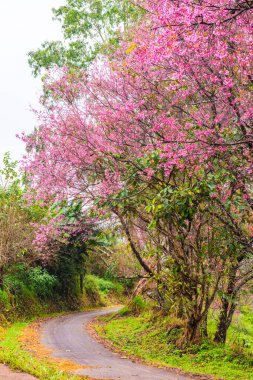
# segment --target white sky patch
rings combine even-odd
[[[30,111],[30,107],[36,108],[41,91],[40,80],[33,77],[28,63],[28,59],[27,55],[29,51],[37,49],[46,40],[57,40],[61,39],[61,32],[60,23],[52,20],[52,14],[51,9],[64,4],[64,0],[0,0],[0,111],[0,161],[4,153],[9,150],[13,159],[20,159],[25,152],[24,144],[14,136],[24,131],[27,132],[32,131],[36,123],[33,113]]]

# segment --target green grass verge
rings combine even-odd
[[[49,362],[45,359],[39,359],[23,349],[19,340],[20,334],[21,336],[23,330],[28,326],[29,322],[16,322],[9,328],[6,331],[3,338],[0,343],[0,362],[6,364],[15,370],[20,370],[24,372],[28,373],[42,380],[76,380],[81,378],[77,376],[72,376],[62,371],[59,371],[55,365]],[[82,377],[83,379],[86,377]]]
[[[172,344],[168,332],[168,327],[170,323],[169,317],[162,319],[154,316],[151,312],[145,311],[140,316],[108,317],[100,318],[101,322],[95,323],[95,329],[99,335],[111,341],[118,350],[142,359],[148,363],[178,368],[188,373],[211,375],[216,379],[235,380],[253,380],[253,357],[251,349],[246,350],[233,342],[238,340],[238,333],[242,334],[243,338],[248,342],[252,341],[253,315],[245,312],[241,317],[241,322],[245,323],[242,331],[238,323],[233,326],[230,331],[229,336],[233,344],[229,345],[215,345],[207,341],[198,346],[194,346],[186,350],[182,351]]]

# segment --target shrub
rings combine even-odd
[[[146,302],[143,298],[142,296],[138,295],[133,298],[129,306],[130,310],[135,314],[139,314],[144,310],[146,306]]]
[[[9,274],[4,277],[4,286],[8,291],[16,296],[21,294],[29,292],[33,295],[42,299],[52,298],[54,294],[54,290],[57,284],[57,280],[55,276],[51,275],[44,269],[40,267],[28,268],[22,265],[20,265],[15,268],[15,272]]]
[[[123,317],[128,315],[131,314],[131,311],[128,306],[126,306],[123,308],[118,312],[119,316]]]
[[[20,317],[24,317],[41,314],[45,306],[45,302],[43,306],[41,300],[45,301],[46,299],[51,300],[54,298],[54,291],[57,281],[55,277],[51,275],[44,269],[40,267],[31,268],[22,264],[18,264],[11,268],[10,267],[11,273],[4,275],[3,290],[0,290],[0,311],[9,321],[13,321]]]
[[[57,278],[54,276],[50,274],[44,269],[40,267],[36,267],[31,269],[28,275],[29,281],[29,285],[30,289],[34,292],[35,295],[42,299],[45,299],[52,298],[54,294],[54,290],[57,284]]]
[[[3,290],[0,289],[0,309],[2,313],[8,312],[11,308],[11,305],[10,296],[7,291]]]
[[[106,295],[111,292],[116,293],[114,294],[119,295],[123,293],[124,289],[124,287],[119,283],[108,280],[91,275],[88,277],[91,277],[96,284],[100,292]]]

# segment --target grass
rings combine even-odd
[[[87,275],[86,278],[89,278],[93,280],[97,287],[100,293],[100,294],[107,295],[110,293],[113,293],[119,296],[124,292],[124,287],[120,283],[115,281],[107,280],[103,278],[92,275]]]
[[[20,337],[25,328],[28,326],[28,322],[18,322],[13,324],[10,328],[6,329],[5,334],[1,331],[0,354],[0,361],[15,370],[20,370],[24,372],[28,373],[42,380],[76,380],[81,378],[85,379],[86,377],[71,375],[67,372],[59,369],[57,363],[45,357],[39,358],[24,349],[20,341]]]
[[[239,317],[237,317],[229,332],[228,341],[230,342],[226,346],[213,344],[209,341],[205,341],[200,345],[196,345],[183,351],[177,348],[173,342],[171,334],[177,334],[177,330],[168,333],[168,327],[175,322],[168,317],[164,318],[155,315],[150,311],[144,311],[138,316],[127,315],[123,316],[118,315],[113,317],[102,317],[94,325],[95,329],[99,335],[113,343],[114,347],[121,352],[140,358],[147,363],[151,363],[160,366],[165,366],[179,368],[186,372],[197,374],[212,375],[215,379],[236,380],[253,380],[253,352],[251,343],[253,339],[253,312],[245,307]],[[209,327],[213,330],[212,326]]]
[[[253,311],[247,306],[243,306],[245,307],[241,307],[240,314],[236,315],[233,322],[228,334],[228,340],[231,344],[239,347],[243,347],[249,352],[253,353]]]

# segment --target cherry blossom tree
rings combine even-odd
[[[44,109],[38,116],[40,123],[32,135],[23,137],[27,144],[28,156],[23,164],[40,198],[45,201],[52,200],[77,199],[87,208],[95,207],[98,214],[102,215],[109,210],[120,222],[134,254],[144,270],[150,277],[158,279],[158,295],[164,303],[163,292],[175,290],[174,295],[183,294],[184,310],[187,320],[187,339],[194,340],[219,289],[224,290],[223,304],[217,340],[224,340],[239,291],[252,277],[252,234],[251,227],[253,200],[252,193],[252,46],[252,2],[224,1],[178,1],[155,0],[138,2],[146,11],[146,15],[136,29],[126,37],[110,62],[105,59],[98,61],[87,71],[77,73],[66,67],[49,73],[45,84]],[[168,290],[168,281],[175,285]],[[224,268],[229,275],[224,279]],[[229,306],[224,301],[231,299]]]

